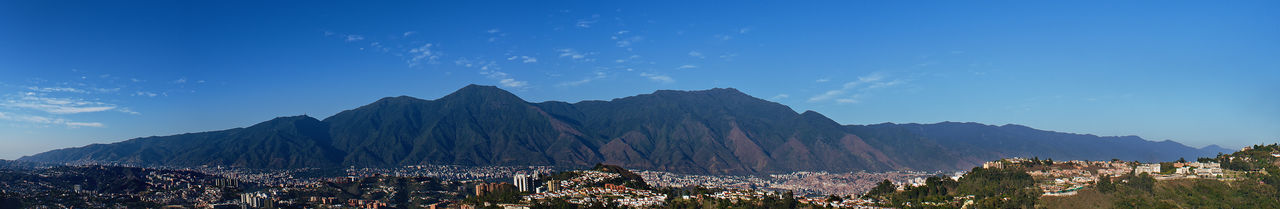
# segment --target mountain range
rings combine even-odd
[[[972,123],[842,125],[813,110],[799,113],[784,105],[757,98],[731,88],[690,91],[661,90],[651,93],[604,101],[530,103],[495,86],[469,85],[433,101],[404,96],[384,98],[367,105],[342,112],[321,120],[307,116],[281,117],[243,128],[165,136],[137,138],[115,143],[54,150],[18,159],[22,161],[63,163],[72,162],[110,162],[143,165],[183,166],[219,165],[258,168],[346,167],[381,167],[426,164],[477,165],[543,165],[573,167],[587,167],[600,163],[619,165],[631,169],[700,174],[753,174],[804,171],[964,170],[987,161],[1008,157],[1035,157],[1063,160],[1110,160],[1165,161],[1214,155],[1232,151],[1215,146],[1196,149],[1171,141],[1152,142],[1135,136],[1105,137],[1038,130],[1018,125],[996,126]]]

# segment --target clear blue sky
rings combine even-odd
[[[531,102],[605,100],[666,89],[694,90],[728,86],[800,110],[816,110],[844,124],[966,122],[1027,125],[1039,129],[1102,135],[1136,135],[1152,140],[1172,140],[1198,147],[1215,143],[1230,148],[1280,141],[1280,1],[1073,1],[1066,3],[1037,1],[927,2],[902,1],[778,2],[547,2],[541,1],[445,3],[437,2],[189,1],[124,2],[110,1],[4,1],[0,7],[0,158],[11,159],[52,149],[120,141],[129,138],[244,127],[279,116],[307,114],[320,119],[385,97],[405,95],[432,100],[471,83],[500,86]]]

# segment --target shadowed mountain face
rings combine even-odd
[[[881,124],[864,126],[865,128],[880,129],[903,129],[920,136],[932,139],[951,150],[982,159],[998,159],[1004,157],[1020,157],[1037,156],[1041,158],[1095,160],[1123,159],[1149,162],[1154,161],[1172,161],[1182,157],[1194,160],[1193,156],[1214,156],[1220,153],[1229,153],[1234,152],[1214,145],[1200,149],[1192,148],[1169,140],[1157,142],[1148,141],[1136,136],[1102,137],[1092,135],[1064,133],[1039,130],[1019,125],[1011,125],[996,126],[973,123],[944,122],[935,124]]]
[[[787,106],[755,98],[734,89],[715,89],[700,91],[663,91],[605,101],[529,103],[497,87],[470,85],[437,100],[424,100],[405,96],[385,98],[359,108],[344,111],[321,121],[305,116],[281,117],[246,128],[127,140],[123,142],[55,150],[19,159],[28,161],[61,162],[85,161],[177,166],[224,165],[257,168],[335,167],[342,166],[376,167],[427,164],[482,165],[542,165],[586,167],[599,163],[614,164],[634,169],[706,174],[747,174],[813,170],[837,171],[936,170],[965,169],[989,160],[1005,157],[1050,157],[1061,160],[1079,159],[1172,160],[1205,156],[1227,151],[1217,147],[1194,149],[1171,141],[1153,142],[1134,137],[1103,137],[1042,131],[1014,125],[994,126],[967,123],[842,125],[812,110],[798,114]]]

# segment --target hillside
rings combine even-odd
[[[1045,156],[1060,160],[1110,158],[1147,161],[1210,156],[1225,151],[1219,148],[1194,149],[1171,141],[1153,142],[1136,137],[1104,137],[1043,131],[1015,125],[993,126],[969,123],[842,125],[815,111],[799,113],[784,105],[760,99],[731,88],[696,91],[663,91],[604,101],[530,103],[498,87],[470,85],[436,100],[426,100],[404,96],[387,98],[319,120],[307,116],[281,117],[245,128],[133,139],[121,142],[55,150],[19,159],[23,161],[54,162],[117,162],[144,165],[192,166],[219,165],[262,168],[338,167],[343,166],[376,167],[427,164],[477,165],[547,165],[583,168],[604,162],[632,169],[704,174],[747,174],[818,170],[828,171],[949,170],[966,169],[988,160],[1018,156]]]

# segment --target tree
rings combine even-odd
[[[1095,186],[1100,192],[1105,193],[1109,193],[1115,190],[1115,186],[1111,181],[1111,179],[1110,175],[1104,175],[1101,175],[1097,181],[1096,186]]]
[[[843,199],[841,197],[834,195],[829,195],[826,200],[829,202],[841,202]]]
[[[886,179],[881,182],[877,184],[878,185],[869,191],[862,197],[869,197],[882,195],[886,194],[890,194],[896,191],[896,186],[892,182]]]

